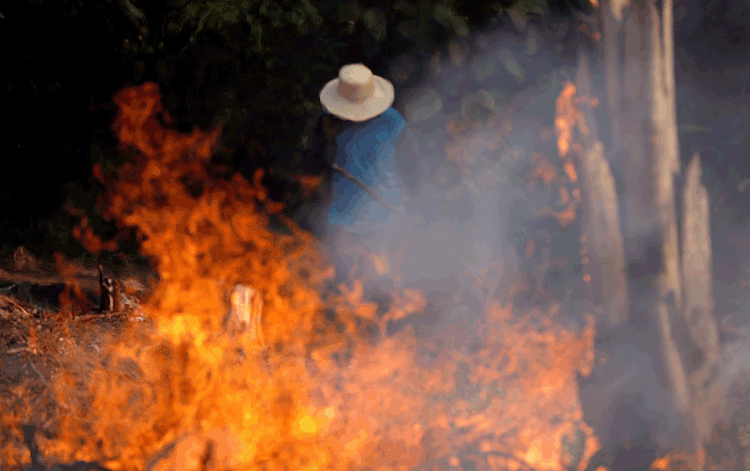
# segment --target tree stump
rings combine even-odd
[[[20,246],[15,250],[13,258],[14,262],[14,266],[17,271],[32,271],[38,269],[39,265],[35,257],[23,246]]]
[[[226,332],[233,336],[245,332],[249,332],[254,346],[263,347],[265,343],[262,331],[262,323],[263,303],[262,294],[258,291],[250,286],[238,284],[233,287],[229,296],[229,307],[223,323]]]
[[[104,277],[102,265],[99,265],[100,306],[100,311],[107,314],[117,312],[119,312],[121,308],[121,291],[119,283],[116,279]]]

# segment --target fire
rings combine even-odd
[[[518,317],[508,296],[490,303],[479,326],[450,326],[434,339],[418,339],[411,328],[389,336],[388,325],[426,307],[423,294],[413,291],[396,292],[385,313],[374,303],[362,299],[362,285],[332,286],[333,271],[310,237],[281,214],[282,205],[269,200],[259,170],[251,183],[236,175],[229,182],[217,180],[207,169],[221,130],[181,134],[164,126],[171,121],[162,108],[156,84],[122,90],[114,99],[120,110],[113,128],[132,159],[114,174],[105,175],[99,166],[93,171],[111,190],[101,202],[102,213],[137,231],[143,254],[151,259],[160,279],[143,311],[154,325],[133,325],[106,340],[98,357],[84,360],[73,352],[61,361],[65,367],[50,380],[50,401],[56,406],[56,437],[39,440],[43,455],[58,462],[97,461],[111,470],[175,469],[423,469],[472,462],[481,468],[559,470],[583,467],[597,448],[596,439],[582,421],[575,383],[576,374],[588,375],[593,359],[593,320],[582,334],[565,331],[554,321],[559,305],[550,312],[535,310]],[[231,301],[228,294],[236,284],[248,285],[262,295],[264,306],[261,328],[266,348],[255,346],[251,332],[232,337],[223,332],[222,318]],[[3,447],[1,456],[28,463],[30,453],[20,444],[20,424],[34,412],[28,404],[1,415],[5,424],[16,424],[14,445]],[[292,235],[276,233],[268,227],[273,214],[291,229]],[[112,248],[82,229],[78,233],[93,248]],[[386,274],[391,268],[382,260],[376,270]],[[375,334],[365,332],[367,326],[375,326]]]

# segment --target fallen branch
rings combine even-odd
[[[42,470],[46,469],[43,464],[40,454],[40,451],[36,443],[35,437],[36,427],[32,425],[23,425],[23,433],[26,444],[30,452],[31,465],[31,469],[38,470]]]
[[[161,462],[165,459],[169,457],[170,454],[179,442],[187,436],[187,434],[183,434],[176,438],[172,441],[166,444],[157,452],[154,455],[149,461],[143,471],[151,471]]]
[[[7,302],[13,305],[23,312],[27,317],[32,317],[32,315],[27,312],[22,306],[12,299],[4,295],[0,295],[0,300],[6,301]]]
[[[121,311],[121,288],[118,280],[114,278],[108,278],[104,276],[102,265],[99,265],[100,306],[100,310],[102,313],[109,314]]]
[[[42,375],[31,361],[27,361],[27,363],[33,372],[41,379],[45,386],[49,385],[48,384],[47,381],[43,375]]]
[[[24,352],[29,352],[33,354],[38,354],[38,350],[37,349],[26,346],[22,347],[21,347],[10,349],[9,349],[4,353],[9,355]]]
[[[25,469],[29,471],[65,470],[63,471],[112,471],[96,462],[75,461],[72,465],[54,464],[48,468],[44,466],[42,457],[38,446],[35,439],[37,427],[33,425],[28,424],[23,426],[23,433],[26,444],[30,452],[31,466]]]

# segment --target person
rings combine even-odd
[[[402,178],[396,164],[395,151],[406,125],[404,118],[392,107],[395,97],[394,87],[388,80],[375,74],[363,64],[349,64],[341,68],[338,77],[328,82],[319,93],[323,111],[316,124],[310,149],[302,158],[302,171],[307,174],[320,175],[324,181],[321,192],[314,204],[307,206],[298,220],[329,247],[341,279],[346,278],[354,266],[362,267],[365,262],[352,251],[361,253],[360,247],[371,255],[383,252],[386,245],[387,230],[403,223],[406,219]]]
[[[341,68],[338,77],[328,82],[319,93],[323,112],[316,123],[310,148],[303,158],[303,173],[323,176],[320,193],[296,219],[324,243],[336,268],[336,284],[362,280],[365,298],[386,301],[394,290],[407,287],[451,297],[458,284],[472,288],[475,284],[465,267],[472,258],[471,230],[477,229],[467,221],[441,217],[431,221],[429,215],[439,209],[443,195],[419,195],[431,178],[430,163],[434,167],[440,159],[431,159],[420,152],[418,133],[409,128],[404,118],[392,107],[395,97],[394,86],[362,64],[350,64]],[[475,217],[486,224],[489,220],[483,213]],[[485,228],[482,237],[491,237],[493,231]],[[409,192],[416,196],[409,201]]]

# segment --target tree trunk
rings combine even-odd
[[[257,348],[265,348],[265,343],[262,328],[263,304],[262,294],[250,286],[242,285],[235,285],[231,291],[229,297],[228,310],[223,321],[224,327],[226,332],[231,335],[238,335],[242,333],[249,333],[250,347]]]
[[[655,1],[641,0],[631,4],[630,10],[624,17],[624,67],[619,70],[622,93],[617,107],[609,110],[610,115],[618,114],[621,128],[620,141],[625,145],[616,157],[622,161],[623,192],[620,196],[623,210],[623,232],[627,267],[636,302],[631,310],[631,322],[642,330],[659,332],[643,348],[656,357],[661,357],[662,369],[672,396],[669,430],[661,430],[655,436],[658,446],[668,448],[674,445],[675,435],[681,427],[676,415],[685,418],[690,406],[690,395],[686,375],[673,334],[673,327],[681,313],[682,291],[680,276],[674,186],[674,178],[679,172],[677,141],[670,136],[677,131],[674,111],[673,70],[667,71],[665,57],[673,54],[670,42],[665,42],[663,37],[672,35],[672,25],[665,22],[672,17],[663,13],[672,9],[671,0],[664,1],[662,11],[657,10]]]
[[[679,238],[675,179],[681,174],[676,123],[674,62],[671,1],[633,0],[627,8],[622,0],[611,0],[602,2],[608,114],[612,146],[609,156],[621,176],[619,194],[615,194],[613,179],[595,130],[582,138],[582,148],[578,160],[585,195],[583,224],[597,282],[591,285],[607,316],[599,321],[598,361],[590,378],[581,381],[581,399],[586,421],[599,433],[605,453],[618,454],[613,470],[647,466],[653,455],[630,455],[636,462],[622,463],[622,449],[630,449],[630,443],[647,435],[649,446],[666,452],[680,449],[692,457],[689,466],[694,470],[703,468],[696,455],[722,412],[721,392],[716,383],[721,367],[710,280],[711,256],[707,193],[701,183],[699,159],[694,158],[686,176],[682,200],[682,255]],[[587,95],[591,89],[586,55],[580,55],[577,80],[578,94]],[[581,113],[588,128],[594,129],[593,115],[585,110]],[[634,368],[639,372],[626,382],[623,375]],[[622,424],[622,414],[628,414],[631,425]],[[618,364],[626,371],[613,371]]]
[[[722,366],[720,352],[718,327],[714,315],[714,301],[712,289],[712,253],[711,249],[709,204],[707,190],[701,182],[700,157],[695,153],[687,169],[683,194],[682,247],[682,275],[684,291],[684,305],[683,314],[688,327],[689,336],[686,340],[687,365],[693,397],[693,411],[698,434],[704,439],[708,437],[715,423],[724,417],[723,391],[718,381]]]
[[[593,301],[604,307],[605,321],[606,330],[612,330],[628,321],[628,298],[623,243],[615,182],[609,165],[604,154],[604,145],[596,138],[596,124],[591,107],[585,104],[581,112],[588,134],[581,135],[582,147],[577,160],[581,182],[583,209],[582,213],[583,223],[584,244],[591,260],[590,267]],[[576,84],[578,96],[591,97],[591,84],[587,54],[581,50],[579,57]]]

